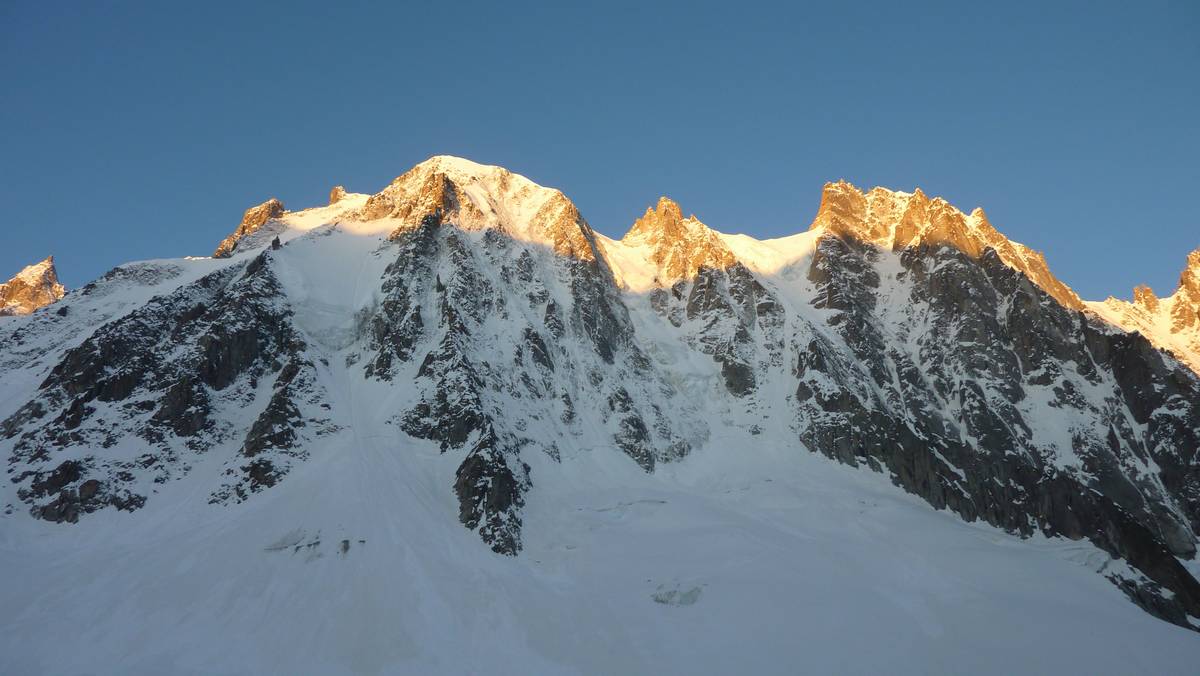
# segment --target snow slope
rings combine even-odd
[[[1088,544],[1046,539],[1021,540],[988,527],[965,524],[902,493],[881,476],[844,467],[803,450],[763,447],[748,436],[720,438],[669,471],[649,475],[611,455],[587,453],[569,463],[539,462],[532,471],[548,489],[529,501],[526,550],[516,559],[494,555],[457,524],[439,473],[453,468],[435,449],[400,442],[366,415],[343,421],[358,430],[297,471],[286,488],[232,509],[215,509],[187,498],[186,480],[171,485],[174,509],[99,514],[87,530],[9,518],[0,533],[1,670],[5,673],[203,674],[384,673],[610,674],[615,673],[984,673],[1189,674],[1200,656],[1197,635],[1143,614],[1093,571],[1113,563]]]

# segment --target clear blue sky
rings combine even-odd
[[[0,199],[5,205],[0,244],[0,278],[53,252],[65,282],[74,288],[124,260],[209,253],[247,207],[275,195],[293,210],[323,203],[332,184],[370,193],[429,155],[447,153],[503,166],[565,191],[600,232],[618,236],[658,195],[667,193],[714,228],[769,238],[805,229],[816,210],[822,183],[833,179],[941,194],[965,211],[981,204],[1003,233],[1046,252],[1053,269],[1086,297],[1127,296],[1133,284],[1148,281],[1162,294],[1173,289],[1187,252],[1200,244],[1200,3],[812,3],[597,3],[595,9],[527,6],[517,2],[316,3],[189,3],[19,2],[0,2]]]

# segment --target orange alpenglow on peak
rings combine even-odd
[[[822,229],[836,235],[895,250],[916,246],[951,246],[974,258],[980,258],[988,248],[993,249],[1006,265],[1022,272],[1032,281],[1062,304],[1073,309],[1081,309],[1085,306],[1077,294],[1050,273],[1043,254],[1006,238],[991,225],[982,209],[977,208],[967,215],[940,197],[929,198],[919,187],[910,194],[877,187],[865,193],[845,180],[825,184],[817,215],[809,230]]]
[[[38,263],[25,267],[9,281],[0,284],[0,316],[22,315],[31,313],[40,308],[58,301],[65,295],[66,289],[58,280],[53,256],[49,256]]]
[[[282,217],[286,211],[282,202],[275,197],[270,199],[245,211],[242,219],[237,229],[231,235],[221,242],[212,255],[216,258],[228,258],[233,254],[242,238],[258,230],[270,221]]]
[[[1181,274],[1178,288],[1174,295],[1171,318],[1173,332],[1191,331],[1195,337],[1192,348],[1200,353],[1200,247],[1188,254],[1186,267]]]
[[[1159,300],[1149,285],[1138,285],[1133,290],[1133,300],[1134,304],[1141,306],[1152,312],[1157,311],[1159,304]]]
[[[1180,276],[1178,287],[1169,295],[1160,298],[1145,284],[1134,288],[1132,301],[1111,297],[1101,302],[1088,302],[1089,309],[1109,322],[1127,331],[1137,331],[1157,347],[1169,352],[1195,372],[1200,374],[1200,248],[1188,254],[1186,266]]]
[[[728,268],[737,262],[733,254],[716,233],[692,215],[684,218],[679,204],[665,196],[659,199],[655,207],[647,209],[642,217],[637,219],[621,241],[626,245],[647,247],[650,251],[647,258],[657,266],[659,283],[664,283],[682,279],[692,279],[700,268]]]
[[[686,221],[692,221],[698,223],[694,215],[684,218],[679,204],[668,197],[661,196],[654,207],[648,207],[643,215],[637,219],[622,240],[658,233],[668,237],[675,238],[684,236],[687,231]]]
[[[390,237],[395,238],[428,222],[442,224],[448,223],[465,230],[493,230],[517,239],[542,243],[556,254],[591,263],[597,263],[595,236],[575,205],[559,190],[541,186],[502,167],[480,164],[461,158],[443,155],[432,157],[399,176],[381,191],[368,197],[355,217],[362,221],[390,220],[396,223]]]

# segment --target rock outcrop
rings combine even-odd
[[[1132,302],[1111,297],[1105,301],[1088,304],[1090,310],[1106,320],[1128,331],[1137,331],[1157,347],[1168,352],[1196,373],[1200,375],[1200,247],[1189,254],[1176,290],[1167,297],[1159,298],[1150,287],[1143,285],[1134,288]]]
[[[6,283],[0,284],[0,316],[24,315],[56,302],[66,294],[65,287],[58,281],[53,255],[37,263],[26,267]]]
[[[257,232],[273,220],[282,217],[285,212],[284,204],[274,197],[264,202],[251,208],[246,211],[241,222],[235,231],[223,240],[221,242],[213,253],[213,257],[220,258],[228,258],[236,251],[242,239]]]
[[[694,215],[684,218],[679,205],[666,197],[661,197],[655,207],[647,209],[644,215],[636,221],[621,241],[628,247],[645,247],[648,252],[648,259],[656,268],[660,284],[667,285],[677,280],[693,278],[701,268],[725,269],[735,264],[736,260],[732,253],[715,232],[696,219]]]
[[[826,184],[812,229],[822,228],[834,233],[893,250],[917,246],[949,246],[977,260],[987,249],[992,249],[1006,265],[1021,272],[1065,307],[1081,310],[1084,302],[1050,272],[1043,254],[1006,238],[991,225],[982,209],[978,207],[967,216],[940,197],[928,198],[919,188],[912,193],[897,192],[878,187],[864,193],[846,181]]]

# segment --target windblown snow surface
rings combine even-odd
[[[1200,664],[1200,635],[1151,617],[1097,572],[1121,564],[1085,541],[1019,537],[941,511],[891,485],[887,476],[838,464],[793,442],[783,417],[733,410],[703,398],[717,376],[711,367],[688,368],[694,354],[672,354],[665,338],[649,355],[677,373],[708,420],[726,420],[685,458],[647,473],[613,448],[563,448],[561,462],[537,452],[526,457],[536,484],[523,511],[524,550],[515,558],[495,554],[457,520],[458,503],[448,487],[460,458],[402,433],[391,423],[397,389],[365,378],[360,369],[321,368],[332,428],[280,484],[238,505],[209,505],[207,497],[226,460],[220,452],[197,455],[187,476],[158,486],[151,506],[131,513],[102,509],[74,527],[34,520],[17,508],[0,519],[0,674],[796,674],[962,673],[1195,674]],[[282,237],[289,245],[274,253],[276,270],[296,311],[295,323],[336,367],[349,345],[353,312],[371,300],[366,280],[378,280],[386,261],[375,255],[388,229],[316,228],[328,218],[308,214]],[[11,322],[55,322],[57,337],[94,326],[235,259],[174,260],[126,266],[150,271],[139,282],[66,299],[70,314],[3,320]],[[2,372],[0,416],[11,414],[68,345],[45,344]],[[760,245],[739,236],[727,239],[745,256],[758,246],[761,267],[782,268],[805,256],[811,237]],[[636,327],[650,345],[656,329],[648,321]],[[630,292],[630,308],[649,301]]]

